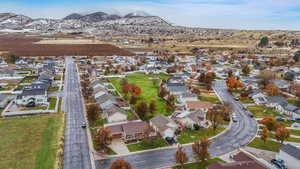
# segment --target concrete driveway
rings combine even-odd
[[[124,155],[130,153],[125,143],[120,139],[114,139],[112,142],[112,143],[109,147],[116,153],[119,155]]]

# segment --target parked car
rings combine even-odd
[[[87,126],[85,122],[84,121],[81,125],[81,127],[85,129]]]
[[[233,123],[234,122],[238,122],[238,117],[236,116],[232,116]]]
[[[271,160],[271,164],[275,166],[276,168],[281,169],[287,169],[285,165],[283,160],[279,160],[273,159]]]
[[[239,98],[237,97],[235,97],[234,100],[239,101]]]
[[[278,116],[276,116],[275,119],[279,121],[286,121],[286,119],[282,117]]]

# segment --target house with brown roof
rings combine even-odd
[[[209,109],[213,107],[213,103],[204,101],[187,101],[185,105],[186,110],[190,111],[201,110],[205,112]]]
[[[121,139],[125,141],[125,142],[137,140],[140,140],[146,137],[147,136],[151,136],[151,133],[148,131],[151,131],[151,129],[149,125],[145,122],[141,121],[133,121],[131,122],[127,122],[116,124],[107,125],[106,127],[111,131],[114,140],[115,139]]]
[[[258,161],[254,158],[250,156],[250,155],[243,152],[240,152],[233,157],[234,162],[229,163],[215,162],[211,164],[206,168],[208,169],[268,169],[268,167],[267,167]]]
[[[149,123],[152,128],[164,138],[174,138],[175,136],[175,131],[177,130],[178,126],[175,122],[175,121],[163,115],[156,115],[156,116],[151,119],[150,119]]]

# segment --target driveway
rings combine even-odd
[[[125,155],[129,153],[130,153],[125,143],[120,139],[115,139],[111,142],[113,143],[109,146],[113,151],[119,155]]]

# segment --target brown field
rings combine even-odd
[[[64,45],[83,44],[105,44],[105,42],[97,40],[85,39],[57,39],[53,40],[42,40],[34,43],[37,44],[54,44]]]
[[[0,37],[0,51],[9,51],[9,52],[19,56],[106,56],[117,55],[130,56],[134,54],[126,50],[121,49],[112,45],[104,44],[34,44],[42,39],[37,38],[9,37]]]

